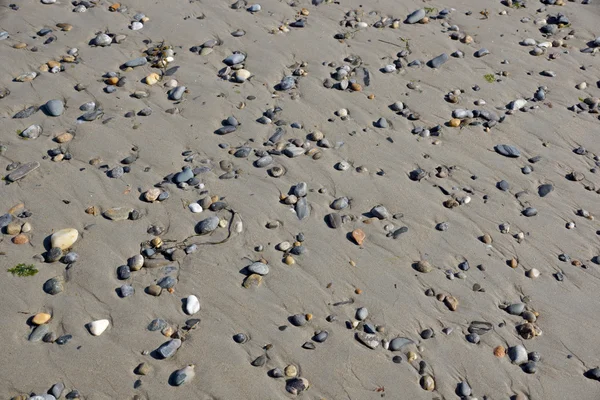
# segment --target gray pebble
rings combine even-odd
[[[363,307],[359,308],[358,308],[356,312],[356,316],[355,316],[357,320],[361,321],[365,320],[368,316],[368,312],[367,308]]]
[[[247,267],[248,271],[254,274],[265,275],[269,273],[269,266],[260,262],[255,262],[253,263]]]
[[[437,68],[441,67],[444,63],[448,61],[449,57],[446,53],[444,53],[430,60],[427,64],[432,68]]]
[[[509,145],[503,144],[499,144],[501,145],[496,145],[494,148],[496,152],[507,157],[512,158],[516,158],[520,156],[520,152],[516,147]]]
[[[146,57],[140,57],[127,61],[124,65],[125,68],[130,67],[134,68],[140,66],[146,65],[147,64],[147,60]]]
[[[212,232],[217,229],[219,222],[219,217],[215,216],[213,216],[205,219],[199,222],[196,228],[196,231],[201,235],[207,234]]]
[[[418,22],[423,19],[426,15],[426,10],[424,9],[419,9],[415,11],[414,11],[410,14],[408,16],[405,21],[405,23],[410,24],[414,24]]]
[[[49,330],[49,326],[47,324],[43,324],[36,327],[30,334],[28,340],[33,342],[37,342],[42,340],[43,337],[47,334]]]
[[[532,207],[528,207],[522,211],[522,214],[527,217],[532,217],[537,215],[538,213],[537,209],[536,209]]]
[[[180,339],[172,339],[162,344],[156,351],[157,354],[160,358],[165,359],[172,357],[176,352],[181,345],[182,343]]]
[[[43,286],[43,289],[47,294],[54,295],[61,293],[64,289],[63,283],[64,281],[62,277],[55,277],[46,281]]]

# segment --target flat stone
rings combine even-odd
[[[403,346],[415,343],[410,339],[401,337],[397,337],[397,338],[392,339],[389,344],[389,350],[392,351],[400,351]]]
[[[440,67],[449,60],[449,56],[445,53],[442,54],[430,60],[427,64],[430,67],[435,69]]]
[[[375,349],[379,346],[380,342],[376,334],[370,334],[362,332],[357,332],[355,335],[356,339],[367,347],[371,349]]]
[[[6,180],[10,182],[14,182],[23,178],[33,171],[40,167],[40,163],[36,161],[32,162],[29,162],[21,165],[6,176]]]
[[[129,67],[134,68],[140,66],[146,65],[147,64],[147,60],[146,57],[139,57],[128,61],[122,65],[126,68]]]
[[[216,216],[212,216],[210,217],[205,219],[199,222],[197,226],[196,225],[196,230],[198,234],[202,235],[210,233],[217,229],[218,228],[220,219]]]
[[[49,330],[49,326],[45,324],[36,327],[30,334],[28,340],[33,342],[37,342],[42,340],[43,337],[47,334]]]
[[[268,265],[265,264],[260,262],[255,262],[250,265],[247,268],[249,272],[263,276],[268,274],[269,273],[269,269]]]
[[[64,289],[63,282],[64,284],[64,279],[61,277],[55,277],[46,281],[43,286],[43,289],[47,294],[54,295],[61,293]]]
[[[495,151],[500,154],[510,158],[515,158],[519,157],[521,153],[520,152],[516,147],[509,145],[503,144],[501,144],[494,147]]]
[[[107,210],[103,212],[103,216],[108,219],[114,221],[120,221],[129,219],[131,214],[134,210],[132,208],[124,207],[118,207],[116,208],[112,208]]]
[[[177,351],[181,347],[182,341],[179,339],[172,339],[162,344],[156,351],[157,355],[162,359],[166,359],[172,357]]]

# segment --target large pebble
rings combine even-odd
[[[56,99],[55,99],[48,101],[45,105],[45,110],[48,115],[56,117],[61,115],[64,111],[64,104],[62,100]]]
[[[176,386],[180,386],[192,380],[195,375],[194,369],[194,365],[189,365],[185,367],[174,372],[171,377],[171,381],[172,385]]]
[[[415,11],[414,11],[410,14],[408,16],[405,21],[408,24],[414,24],[422,20],[426,15],[426,10],[424,9],[419,9]]]
[[[186,298],[185,307],[185,311],[188,315],[192,315],[196,313],[200,310],[200,305],[199,300],[196,295],[191,295]]]
[[[21,165],[6,176],[6,180],[10,182],[14,182],[23,178],[33,171],[40,167],[40,163],[36,161],[32,162],[29,162]]]
[[[528,355],[527,351],[523,345],[515,345],[517,346],[509,347],[508,350],[508,355],[510,359],[513,364],[520,365],[526,363],[528,360]]]
[[[165,359],[172,357],[177,351],[180,347],[183,342],[179,339],[172,339],[162,344],[156,351],[157,354],[160,358]]]
[[[67,228],[58,231],[51,235],[51,247],[54,248],[56,247],[62,249],[60,250],[65,250],[71,248],[78,239],[80,233],[76,229],[72,228]]]
[[[97,320],[92,322],[87,325],[87,327],[90,333],[94,336],[99,336],[107,329],[111,322],[107,319],[100,319],[102,320]]]
[[[269,273],[269,269],[268,265],[265,264],[260,262],[255,262],[253,263],[247,267],[248,271],[252,273],[261,275],[263,276],[268,274]]]
[[[212,232],[218,228],[219,224],[219,217],[215,216],[211,216],[199,222],[196,228],[197,233],[201,235],[207,234]]]

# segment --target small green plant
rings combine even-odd
[[[495,78],[494,74],[486,74],[485,76],[484,74],[484,78],[487,82],[491,83],[494,83],[496,79]]]
[[[580,97],[577,99],[581,102],[582,102],[586,101],[581,97]]]
[[[426,7],[424,8],[427,13],[430,14],[436,13],[438,11],[437,8],[430,7]]]
[[[8,269],[8,272],[12,273],[12,274],[20,277],[24,277],[33,276],[39,272],[34,266],[35,265],[29,264],[29,265],[22,263],[21,263],[10,269]]]

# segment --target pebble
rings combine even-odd
[[[200,310],[200,304],[198,299],[195,295],[191,295],[186,298],[185,305],[185,311],[188,315],[192,315],[196,313]]]
[[[33,162],[29,162],[21,165],[8,174],[5,179],[9,182],[15,182],[23,178],[35,170],[40,167],[40,163],[35,161]]]
[[[405,21],[408,24],[414,24],[422,20],[426,16],[426,12],[425,9],[418,9],[409,14]]]
[[[524,346],[522,345],[515,345],[517,346],[509,347],[507,353],[510,359],[513,364],[520,365],[526,363],[528,360],[528,355],[526,350]]]
[[[174,372],[171,377],[171,381],[174,386],[180,386],[192,380],[195,376],[194,365],[189,365],[185,367]]]
[[[58,294],[64,291],[64,284],[63,286],[64,279],[61,277],[55,277],[46,281],[43,286],[43,289],[47,294],[54,295]]]
[[[107,329],[110,324],[110,321],[106,319],[100,319],[102,320],[97,320],[92,322],[87,325],[87,327],[90,333],[94,336],[99,336]]]
[[[156,351],[157,355],[162,359],[167,359],[173,356],[181,346],[182,342],[180,339],[172,339],[162,344]]]

